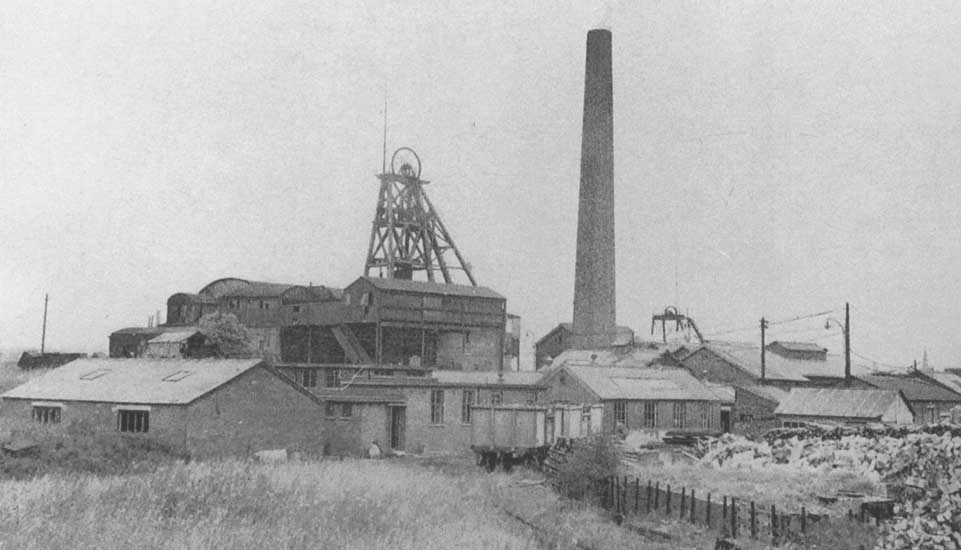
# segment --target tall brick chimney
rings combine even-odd
[[[608,29],[592,29],[587,37],[581,163],[573,320],[574,346],[583,349],[612,345],[616,329],[615,304],[615,268],[613,155],[612,34]]]

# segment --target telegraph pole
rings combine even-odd
[[[845,384],[850,386],[851,380],[851,357],[850,334],[850,326],[849,303],[845,302],[845,307],[844,334],[845,356]]]
[[[761,337],[761,380],[764,381],[766,372],[765,343],[765,331],[768,327],[768,322],[762,317],[760,321]]]
[[[45,350],[45,336],[47,321],[48,295],[45,292],[43,321],[42,334],[41,349],[40,354],[43,355]]]

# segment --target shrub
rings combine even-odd
[[[575,443],[569,451],[564,462],[558,466],[556,481],[560,492],[569,498],[581,499],[588,498],[598,499],[600,495],[599,489],[603,489],[605,483],[610,477],[618,474],[620,461],[615,446],[609,437],[598,437],[587,441]]]

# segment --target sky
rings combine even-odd
[[[692,315],[703,333],[717,338],[758,343],[760,317],[778,322],[830,310],[830,314],[772,326],[767,338],[816,341],[840,353],[842,333],[825,319],[843,320],[844,302],[851,303],[851,346],[859,359],[900,367],[927,354],[932,366],[961,368],[961,226],[961,113],[960,4],[952,2],[737,2],[433,2],[0,2],[0,348],[39,347],[44,293],[49,293],[48,350],[105,350],[110,331],[143,324],[175,292],[194,292],[221,276],[343,287],[362,274],[381,165],[385,96],[389,150],[408,145],[420,154],[429,195],[479,282],[507,296],[509,310],[522,316],[525,347],[572,314],[580,141],[586,31],[607,25],[613,32],[614,122],[618,321],[649,337],[651,315],[671,304]]]

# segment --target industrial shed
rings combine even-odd
[[[603,405],[604,431],[611,434],[619,424],[629,430],[721,431],[721,398],[682,368],[664,367],[640,367],[578,366],[566,365],[546,375],[542,381],[547,388],[543,400],[552,403],[572,403],[586,405],[599,403]]]
[[[171,450],[193,456],[246,455],[259,450],[280,448],[318,454],[323,448],[324,405],[321,400],[259,360],[109,359],[80,359],[32,380],[3,394],[0,412],[7,426],[28,436],[41,438],[46,434],[59,431],[74,422],[79,422],[99,433],[126,438],[148,439],[168,446]]]
[[[899,425],[911,424],[914,420],[914,413],[902,392],[887,390],[794,388],[788,392],[775,410],[775,414],[783,427],[795,427],[802,423],[811,423],[837,425],[880,423]]]
[[[961,405],[961,394],[936,384],[915,377],[900,375],[866,375],[858,378],[874,387],[886,390],[901,391],[915,413],[915,422],[920,424],[941,422],[942,417],[950,418],[952,408]]]

